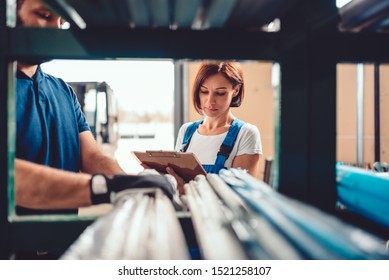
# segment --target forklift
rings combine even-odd
[[[117,146],[117,142],[119,137],[118,126],[118,106],[115,94],[111,87],[105,82],[69,82],[68,84],[72,87],[76,94],[79,102],[92,132],[97,142],[103,146],[109,146],[111,150],[115,150]]]

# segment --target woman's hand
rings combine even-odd
[[[176,173],[173,168],[169,167],[167,167],[166,170],[167,173],[171,175],[176,179],[177,183],[177,190],[178,188],[179,195],[184,195],[185,193],[184,187],[185,181],[184,182],[183,178],[176,174]]]

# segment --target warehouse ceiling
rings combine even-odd
[[[264,30],[265,26],[276,19],[285,16],[293,17],[293,13],[310,5],[315,5],[309,1],[290,0],[177,0],[59,0],[45,0],[48,4],[72,24],[82,29],[89,27],[114,26],[136,28],[187,29],[198,30],[215,29]],[[389,0],[353,0],[339,9],[339,30],[349,32],[360,32],[364,31],[385,32],[389,31]]]
[[[341,31],[362,32],[362,31],[371,32],[389,32],[389,0],[353,0],[339,10],[340,18],[340,24],[339,26]]]
[[[121,0],[45,0],[48,4],[66,18],[67,20],[81,28],[92,26],[128,26],[134,28],[156,28],[179,29],[192,29],[199,30],[215,28],[220,28],[243,29],[247,30],[254,29],[259,29],[266,24],[272,22],[275,18],[280,17],[292,1],[282,0],[264,0],[260,1],[246,0],[129,0],[125,1]]]

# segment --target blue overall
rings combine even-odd
[[[245,124],[242,120],[234,119],[222,144],[217,154],[217,157],[214,165],[204,164],[202,165],[207,173],[214,173],[218,174],[220,170],[224,168],[225,163],[229,156],[234,146],[234,144],[241,128]],[[194,133],[197,129],[199,125],[204,121],[200,120],[189,125],[185,133],[183,140],[183,147],[180,151],[184,152],[188,149],[191,139]]]

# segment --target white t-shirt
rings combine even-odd
[[[228,132],[217,135],[207,136],[199,134],[197,129],[193,135],[188,148],[186,152],[193,152],[202,164],[214,165],[217,157],[217,154]],[[226,161],[225,166],[227,168],[231,168],[234,157],[236,156],[246,154],[262,154],[262,146],[259,131],[256,126],[248,123],[245,123],[241,128],[229,157]],[[185,123],[180,129],[178,135],[175,150],[180,151],[184,145],[182,143],[186,130],[191,123]]]

